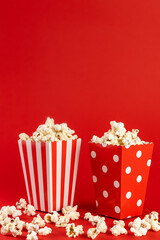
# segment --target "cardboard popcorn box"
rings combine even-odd
[[[123,219],[140,215],[142,214],[143,210],[148,179],[149,171],[151,163],[152,154],[153,148],[153,143],[151,143],[140,145],[131,145],[130,147],[109,145],[104,147],[100,144],[93,143],[89,143],[92,171],[93,177],[93,181],[95,189],[97,211],[99,215],[100,214],[104,215],[118,219]]]
[[[81,138],[74,140],[63,141],[47,142],[24,141],[18,140],[19,147],[22,166],[25,182],[28,199],[28,202],[33,205],[38,210],[49,212],[61,210],[64,207],[69,205],[73,206],[78,166],[81,143]]]

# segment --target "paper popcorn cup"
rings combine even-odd
[[[140,215],[142,214],[146,191],[149,172],[150,167],[153,148],[153,143],[141,145],[130,146],[129,148],[124,146],[111,146],[111,145],[104,147],[100,144],[90,143],[89,144],[90,151],[92,171],[93,175],[93,180],[95,189],[97,212],[100,214],[104,215],[118,219],[122,219]]]
[[[19,147],[22,166],[25,182],[28,199],[28,202],[33,205],[38,210],[49,212],[61,210],[64,207],[69,205],[73,206],[75,191],[77,174],[79,158],[81,143],[81,138],[74,140],[52,142],[45,142],[23,141],[19,140],[18,143]]]

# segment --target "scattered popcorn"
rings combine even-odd
[[[26,230],[27,228],[29,235],[32,231],[37,232],[38,232],[39,228],[39,225],[37,224],[30,223],[26,223]]]
[[[20,201],[16,203],[17,209],[25,209],[27,204],[25,200],[25,199],[22,198],[19,200]]]
[[[38,240],[37,233],[33,231],[32,232],[28,234],[26,239],[29,240]]]
[[[57,227],[66,227],[67,225],[67,223],[69,223],[70,218],[67,213],[66,215],[62,216],[61,215],[55,225]]]
[[[81,225],[75,226],[75,224],[73,223],[69,224],[67,224],[66,229],[66,235],[69,237],[74,237],[75,238],[80,235],[84,233],[83,228],[83,226]]]
[[[2,211],[1,213],[0,211],[0,225],[2,225],[5,219],[8,218],[8,214],[7,213]]]
[[[79,219],[80,215],[80,214],[81,213],[77,212],[77,208],[78,206],[77,205],[73,207],[69,206],[62,208],[62,212],[65,216],[67,214],[69,216],[71,220],[75,220]]]
[[[67,125],[66,123],[58,124],[54,124],[54,119],[48,117],[45,123],[45,124],[39,126],[30,138],[27,134],[23,133],[20,134],[19,137],[22,140],[42,141],[47,142],[45,141],[50,141],[54,142],[55,141],[64,140],[77,139],[77,135],[74,135],[75,131],[70,129]]]
[[[22,231],[24,226],[25,226],[25,222],[20,220],[19,217],[14,218],[16,219],[7,218],[5,219],[3,225],[2,223],[1,234],[5,235],[10,232],[11,232],[11,233],[14,237],[22,235]]]
[[[113,222],[114,226],[110,229],[111,233],[115,236],[118,236],[122,234],[127,234],[127,230],[124,228],[125,224],[124,221],[120,220],[119,221],[115,220]]]
[[[28,204],[25,208],[24,213],[28,215],[29,216],[34,216],[36,214],[35,211],[34,205],[33,207],[31,204]]]
[[[84,219],[87,220],[92,223],[93,226],[97,225],[98,223],[106,221],[105,220],[105,218],[103,217],[97,216],[99,215],[93,216],[90,212],[86,212],[88,213],[85,213]]]
[[[97,223],[97,229],[102,233],[106,233],[107,229],[107,226],[104,220],[100,221]]]
[[[69,206],[67,206],[63,208],[62,207],[62,212],[65,216],[65,214],[69,214],[71,212],[76,212],[78,207],[77,205],[73,207]]]
[[[99,229],[95,228],[90,228],[89,230],[88,228],[87,235],[88,237],[92,239],[95,239],[98,235],[100,233]]]
[[[38,232],[39,235],[43,235],[44,236],[50,234],[52,231],[52,229],[47,227],[46,227],[39,229]]]
[[[152,212],[144,217],[144,219],[150,226],[150,228],[148,229],[155,231],[160,231],[160,222],[158,222],[159,218],[159,216],[158,218],[159,214],[157,212],[153,211]]]
[[[12,215],[13,218],[18,217],[22,215],[21,210],[15,210]]]
[[[33,218],[32,223],[33,224],[38,224],[40,228],[41,227],[44,227],[45,226],[45,222],[41,217],[39,214],[37,216]]]
[[[148,226],[145,221],[146,220],[141,220],[141,218],[137,217],[139,218],[137,218],[132,222],[131,222],[127,225],[130,227],[130,231],[133,232],[136,237],[142,236],[146,235],[148,230]]]
[[[91,142],[102,144],[104,147],[108,145],[118,145],[116,146],[123,145],[127,146],[134,145],[146,144],[149,142],[142,141],[137,135],[139,131],[138,129],[132,129],[132,131],[126,131],[125,127],[124,129],[124,124],[121,122],[111,121],[110,123],[111,127],[112,128],[103,134],[105,135],[100,138],[94,135],[91,140]]]
[[[54,210],[53,214],[49,214],[49,213],[44,216],[44,219],[46,223],[51,223],[52,222],[56,223],[58,221],[58,217],[61,215],[55,211]]]

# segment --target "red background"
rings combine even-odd
[[[0,8],[0,134],[1,141],[0,148],[1,171],[0,176],[0,196],[1,200],[14,203],[19,197],[26,196],[17,142],[19,133],[24,132],[31,134],[39,124],[43,123],[47,116],[53,117],[57,123],[66,122],[83,139],[78,175],[76,195],[76,202],[85,207],[94,205],[94,194],[92,181],[88,146],[88,142],[93,134],[101,136],[109,127],[109,120],[123,121],[128,130],[135,128],[140,129],[140,137],[145,140],[153,141],[155,144],[145,206],[145,212],[152,210],[160,210],[160,168],[159,159],[160,152],[159,147],[160,143],[159,136],[160,103],[159,98],[160,90],[160,5],[159,1],[138,1],[122,1],[95,0],[87,1],[60,1],[3,1]]]

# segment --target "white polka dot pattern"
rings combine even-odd
[[[120,213],[120,208],[117,206],[115,206],[115,211],[116,213]]]
[[[131,168],[132,167],[128,166],[125,171],[127,173],[125,174],[130,174],[131,172]]]
[[[108,193],[105,189],[103,192],[103,195],[106,199],[108,197]]]
[[[114,162],[118,162],[119,160],[119,156],[118,155],[114,155],[113,158]]]
[[[91,156],[92,158],[96,158],[96,152],[95,151],[91,151]]]
[[[126,198],[129,199],[130,199],[132,194],[131,194],[130,190],[128,193],[127,191]]]
[[[142,200],[140,198],[137,202],[137,206],[140,207],[142,203]]]
[[[93,182],[96,183],[97,181],[97,177],[95,176],[93,176]]]
[[[102,167],[102,171],[105,173],[108,171],[107,166],[103,165]]]
[[[141,150],[137,151],[136,155],[138,159],[139,158],[142,156],[142,152],[140,151]]]
[[[118,180],[114,181],[114,186],[115,188],[119,188],[120,185],[118,181],[116,181]]]
[[[151,165],[151,160],[150,158],[147,162],[147,166],[150,167]]]
[[[138,176],[137,177],[137,181],[139,184],[142,180],[142,176],[140,175]]]

